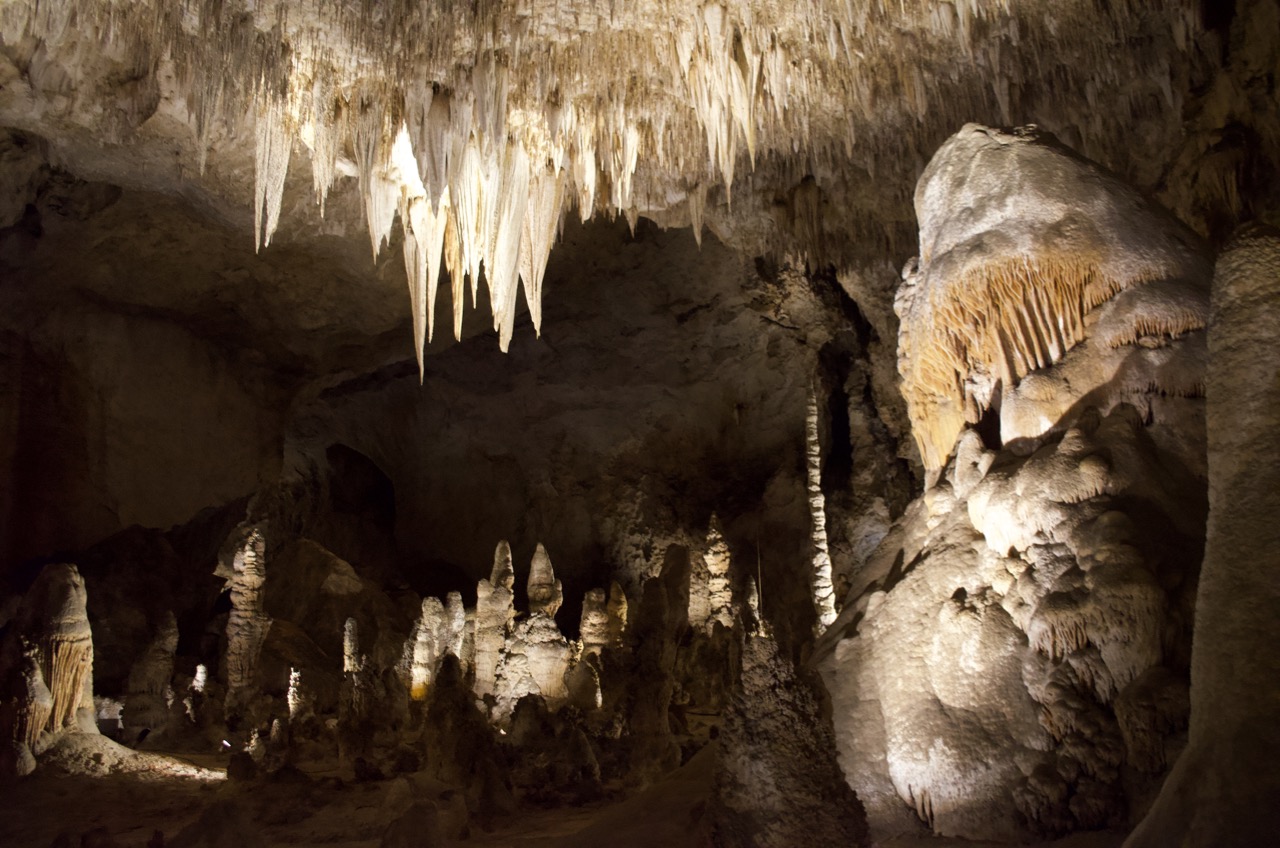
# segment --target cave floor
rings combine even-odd
[[[118,848],[143,848],[158,830],[169,841],[217,800],[232,799],[242,806],[269,846],[325,845],[335,848],[377,848],[388,823],[402,813],[412,799],[403,779],[356,782],[332,768],[306,769],[308,780],[238,782],[225,780],[226,757],[183,754],[177,759],[213,772],[215,779],[198,779],[146,774],[73,775],[39,772],[0,792],[0,844],[9,848],[49,848],[64,834],[71,839],[65,845],[79,845],[84,835],[99,828],[112,839]],[[576,807],[528,808],[498,821],[490,832],[474,827],[462,845],[520,848],[583,848],[600,845],[622,848],[698,846],[694,826],[705,810],[712,777],[712,757],[702,756],[643,792],[621,801],[607,800]],[[1000,843],[980,843],[933,837],[895,837],[878,841],[879,848],[993,848]],[[1043,845],[1055,848],[1119,848],[1123,832],[1084,833]],[[237,835],[228,831],[207,844],[231,848],[241,845]]]

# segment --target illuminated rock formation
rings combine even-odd
[[[86,609],[86,590],[76,566],[67,563],[44,566],[26,594],[11,626],[9,654],[18,658],[19,677],[23,682],[17,694],[26,696],[27,704],[19,704],[19,722],[28,740],[35,733],[75,729],[95,732],[92,686],[93,650],[92,635]],[[41,682],[46,687],[50,699],[45,721],[39,725],[34,724],[45,711]],[[40,675],[34,676],[23,660],[23,656],[36,661]]]
[[[6,739],[24,747],[29,754],[49,725],[49,719],[53,709],[53,698],[44,682],[40,668],[38,648],[26,642],[16,668],[9,669],[2,709],[2,726],[6,731]]]
[[[606,597],[603,589],[591,589],[584,595],[580,632],[584,655],[599,655],[603,649],[611,644],[610,621],[606,603]]]
[[[806,451],[807,493],[811,524],[812,564],[812,587],[814,603],[820,630],[829,627],[836,617],[835,591],[832,580],[832,566],[827,537],[825,499],[821,488],[822,466],[822,455],[818,429],[818,409],[814,390],[808,391],[805,423]]]
[[[500,541],[496,549],[491,577],[480,581],[477,590],[477,601],[474,626],[474,644],[475,692],[478,697],[494,694],[497,675],[511,622],[515,616],[513,587],[514,575],[510,547],[506,541]]]
[[[553,618],[563,602],[563,591],[561,581],[555,579],[551,561],[543,545],[539,543],[536,548],[531,562],[527,588],[530,612],[544,615]]]
[[[733,627],[732,602],[729,572],[731,564],[729,549],[722,536],[718,518],[713,514],[708,530],[704,550],[691,558],[691,569],[689,615],[689,626],[710,632],[717,621],[725,627]]]
[[[1007,134],[969,126],[943,146],[921,179],[917,197],[922,219],[920,267],[900,291],[900,366],[918,445],[933,480],[857,575],[834,631],[859,621],[824,664],[844,770],[878,828],[908,829],[904,807],[936,834],[1007,840],[1119,825],[1129,805],[1159,783],[1186,717],[1189,620],[1203,517],[1201,491],[1206,263],[1195,239],[1127,187],[1034,133]],[[982,422],[986,411],[998,412],[998,435]]]
[[[962,429],[995,414],[1002,444],[1035,438],[1069,424],[1072,410],[1142,401],[1141,395],[1198,396],[1203,394],[1203,332],[1207,315],[1209,266],[1200,242],[1189,230],[1119,180],[1059,146],[1054,138],[1030,128],[1010,133],[969,124],[939,149],[917,185],[916,210],[920,225],[920,256],[907,267],[894,307],[900,317],[899,368],[917,445],[931,481],[941,472]],[[1148,404],[1157,420],[1167,411],[1156,401]]]
[[[231,612],[227,622],[226,677],[227,684],[226,709],[229,716],[243,709],[257,692],[255,677],[261,652],[271,626],[271,620],[265,611],[266,541],[261,527],[241,526],[232,535],[220,556],[217,575],[226,578],[231,601]]]

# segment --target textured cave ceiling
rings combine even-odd
[[[913,183],[937,144],[964,123],[1039,124],[1163,199],[1206,234],[1252,201],[1232,189],[1257,146],[1280,135],[1252,106],[1271,54],[1248,41],[1227,50],[1233,3],[1014,0],[938,2],[512,3],[115,1],[9,2],[0,13],[0,125],[11,127],[6,156],[124,189],[128,200],[110,212],[119,255],[138,256],[165,246],[177,267],[201,253],[242,254],[243,275],[270,281],[256,334],[271,333],[319,373],[334,364],[289,339],[330,315],[353,332],[323,341],[332,350],[393,331],[387,282],[406,274],[418,352],[437,322],[463,334],[463,304],[488,292],[493,326],[505,350],[524,302],[538,331],[544,268],[566,215],[648,217],[664,225],[706,227],[742,251],[834,265],[855,275],[898,266],[913,249]],[[94,275],[65,270],[79,286],[114,301],[175,301],[187,313],[226,281],[174,284],[175,295],[120,291]],[[26,205],[49,191],[13,176],[4,225],[18,222]],[[334,269],[344,292],[335,296],[305,270],[307,263]],[[70,238],[67,245],[101,262],[106,245]],[[206,324],[231,323],[215,304],[199,310]],[[884,299],[882,283],[861,286],[864,300]],[[454,292],[434,291],[443,264]]]

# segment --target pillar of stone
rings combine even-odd
[[[1192,653],[1190,739],[1151,810],[1126,843],[1126,848],[1198,847],[1272,844],[1275,839],[1275,804],[1280,795],[1280,633],[1280,397],[1280,230],[1256,227],[1238,234],[1219,258],[1215,272],[1208,340],[1210,357],[1206,386],[1209,489],[1209,512],[1205,556],[1198,587]]]

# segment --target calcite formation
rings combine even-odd
[[[169,702],[173,699],[171,684],[174,667],[174,657],[179,635],[176,619],[169,611],[158,623],[153,640],[135,663],[130,673],[123,714],[123,728],[127,739],[136,740],[144,732],[163,731],[168,723]]]
[[[1031,130],[1008,134],[970,125],[944,146],[921,178],[917,198],[922,218],[920,264],[900,290],[900,366],[913,427],[932,484],[895,525],[852,584],[843,621],[858,621],[856,635],[841,640],[824,666],[845,773],[879,828],[905,828],[904,808],[938,835],[1011,840],[1119,824],[1129,805],[1161,780],[1186,719],[1189,616],[1203,521],[1201,487],[1207,262],[1197,240],[1130,189]],[[982,423],[987,412],[996,414],[998,429]]]
[[[410,645],[407,646],[410,662],[410,678],[409,685],[410,697],[416,701],[424,700],[434,671],[441,656],[441,630],[444,624],[445,609],[438,598],[428,597],[422,601],[421,616],[416,624]]]
[[[832,577],[832,565],[827,536],[825,498],[822,489],[822,459],[817,402],[813,389],[808,392],[805,423],[807,490],[811,526],[812,564],[813,571],[812,582],[813,597],[819,627],[824,629],[833,623],[837,614],[835,592]]]
[[[17,694],[27,702],[18,704],[24,736],[31,740],[33,734],[59,731],[70,728],[95,731],[92,688],[93,650],[92,634],[86,608],[86,589],[78,570],[73,564],[52,564],[44,567],[26,594],[12,624],[7,655],[27,658],[15,663],[21,683]],[[78,722],[76,713],[86,710],[87,721]],[[29,660],[34,660],[39,673],[35,675]],[[43,722],[36,724],[41,715],[45,717]],[[42,687],[47,687],[47,712],[45,692]]]
[[[556,579],[550,558],[542,544],[538,542],[530,566],[530,570],[527,587],[527,593],[531,613],[540,614],[553,618],[563,602],[563,590],[561,582]]]
[[[540,326],[542,278],[558,223],[573,206],[584,220],[600,210],[634,220],[641,211],[677,207],[699,233],[710,206],[739,199],[748,174],[792,186],[812,169],[835,173],[842,162],[875,177],[906,175],[914,165],[897,151],[915,148],[924,120],[955,126],[972,115],[1064,114],[1110,142],[1117,132],[1098,115],[1111,112],[1146,116],[1157,102],[1176,114],[1197,26],[1190,5],[1154,21],[1134,4],[1090,0],[1059,7],[1032,3],[810,3],[795,9],[742,0],[702,5],[673,0],[606,9],[584,2],[533,11],[517,3],[365,6],[287,0],[265,3],[90,0],[56,6],[25,0],[6,5],[0,26],[5,42],[44,45],[3,113],[32,126],[81,123],[97,113],[107,139],[126,138],[158,112],[184,129],[185,167],[201,173],[227,136],[253,141],[236,154],[252,159],[253,243],[269,245],[282,221],[290,161],[305,151],[319,212],[339,177],[355,176],[374,254],[390,241],[399,217],[420,370],[423,339],[430,338],[439,268],[449,272],[457,333],[468,288],[474,305],[482,267],[501,347],[509,345],[521,285],[536,329]],[[818,186],[810,178],[789,216],[796,220],[771,239],[816,252],[823,245]],[[46,94],[53,68],[80,65],[94,83],[61,100]],[[1169,45],[1176,59],[1122,48],[1144,36]],[[1054,85],[1033,85],[1013,68],[1040,67]],[[1093,91],[1087,111],[1063,92]],[[109,84],[120,68],[131,74],[129,87]]]
[[[1033,438],[1065,425],[1072,409],[1134,401],[1133,395],[1196,396],[1203,395],[1204,340],[1210,267],[1197,236],[1126,184],[1060,146],[1054,138],[1031,127],[1009,132],[969,124],[939,149],[917,184],[916,210],[920,225],[920,255],[907,266],[894,306],[900,318],[899,371],[916,442],[929,479],[936,479],[962,430],[994,414],[1002,444]]]
[[[514,600],[514,572],[509,544],[502,540],[496,548],[491,577],[480,581],[477,590],[477,601],[474,627],[475,677],[475,692],[480,697],[494,694],[498,669],[511,621],[515,617]]]
[[[227,622],[226,679],[227,683],[226,708],[229,714],[244,708],[256,690],[255,677],[262,648],[271,627],[271,620],[265,611],[266,543],[263,529],[255,526],[240,526],[229,539],[219,562],[218,575],[226,578],[231,598],[231,612]]]
[[[733,627],[733,599],[730,578],[731,558],[728,546],[723,537],[718,519],[714,514],[709,524],[704,549],[692,556],[690,585],[689,622],[691,627],[710,633],[717,623],[726,628]]]
[[[612,642],[610,633],[609,620],[605,591],[599,588],[590,590],[584,595],[580,627],[580,636],[583,656],[598,655]]]

